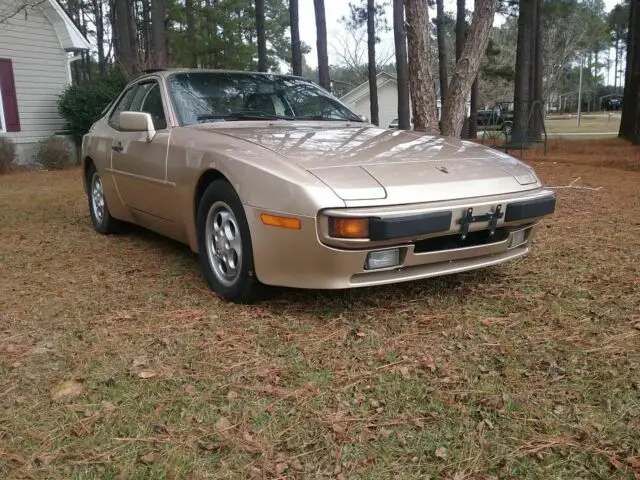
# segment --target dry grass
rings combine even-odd
[[[560,143],[546,158],[527,151],[528,158],[548,185],[561,185],[581,176],[580,185],[603,186],[602,191],[558,190],[559,210],[543,225],[531,256],[495,269],[396,286],[333,293],[288,291],[257,307],[225,304],[207,291],[188,248],[137,228],[121,236],[103,237],[92,232],[78,171],[17,173],[0,177],[0,478],[458,478],[638,478],[640,470],[640,232],[637,160],[639,151],[619,142]]]

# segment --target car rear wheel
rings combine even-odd
[[[120,230],[121,222],[111,216],[107,204],[103,186],[102,180],[95,167],[91,165],[87,173],[88,187],[88,199],[90,215],[93,226],[96,231],[102,234],[109,234],[116,233]]]
[[[265,288],[255,276],[252,246],[248,224],[240,201],[234,189],[224,180],[216,180],[207,187],[198,205],[197,224],[198,248],[203,275],[210,289],[227,300],[237,303],[252,303],[264,297]]]

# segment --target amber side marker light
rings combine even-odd
[[[299,219],[290,217],[279,216],[267,214],[261,214],[261,219],[262,223],[266,225],[284,228],[297,230],[301,230],[301,222]]]
[[[329,236],[336,238],[369,238],[369,221],[365,218],[343,218],[331,217],[329,220]]]

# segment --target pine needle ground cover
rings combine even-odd
[[[454,478],[638,478],[640,467],[640,150],[617,140],[554,142],[547,157],[533,150],[524,155],[548,185],[590,186],[601,190],[558,189],[558,213],[544,222],[530,256],[496,268],[424,281],[344,292],[281,291],[273,300],[256,306],[237,306],[221,302],[204,287],[194,255],[184,246],[135,227],[120,236],[103,237],[92,232],[78,169],[55,172],[18,172],[0,177],[0,478]]]

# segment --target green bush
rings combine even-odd
[[[98,119],[105,108],[122,90],[128,81],[119,71],[113,70],[107,73],[98,75],[87,81],[69,86],[60,97],[58,103],[58,111],[67,122],[67,126],[74,138],[78,141],[86,134],[93,123]]]
[[[62,137],[51,136],[39,142],[36,155],[36,159],[46,170],[57,170],[66,168],[71,165],[70,158],[70,151],[68,143]]]
[[[8,172],[12,166],[14,161],[16,157],[16,149],[14,143],[10,139],[6,137],[0,136],[0,174]]]

